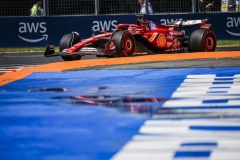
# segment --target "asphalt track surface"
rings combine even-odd
[[[57,62],[61,62],[63,61],[61,57],[59,56],[51,57],[47,57],[49,58],[44,57],[42,52],[24,52],[20,53],[0,53],[0,67],[7,66],[26,65],[39,65]],[[170,65],[173,63],[167,64],[165,66],[165,62],[161,63],[161,67],[160,65],[159,67],[169,68],[176,67],[189,67],[200,66],[204,67],[205,65],[204,61],[208,60],[207,59],[202,61],[202,66],[198,60],[196,61],[198,62],[195,66],[195,62],[191,64],[192,63],[186,63],[188,64],[183,63],[183,66],[180,65],[182,64]],[[226,51],[240,51],[240,47],[217,47],[217,51],[221,51],[219,52]],[[92,59],[105,59],[103,56],[103,58],[92,55],[93,56],[83,56],[81,60]],[[229,59],[228,57],[226,62],[225,64],[225,60],[221,59],[223,60],[223,63],[221,62],[215,65],[220,66],[223,65],[228,65]],[[234,66],[236,57],[233,57],[232,62],[233,60],[233,64],[231,63],[229,63],[230,66]],[[216,60],[212,59],[210,60],[215,64],[214,61]],[[146,65],[146,67],[151,67],[151,65]],[[158,66],[153,65],[152,67],[158,67]],[[194,61],[194,59],[191,59],[191,61]],[[135,65],[131,65],[131,67],[133,66]],[[208,65],[205,67],[209,67]],[[181,63],[181,62],[182,61],[178,62]],[[140,67],[142,66],[141,64]]]

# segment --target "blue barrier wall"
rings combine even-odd
[[[50,17],[4,17],[0,18],[0,37],[1,35],[0,43],[0,47],[18,47],[45,46],[52,42],[58,45],[61,38],[64,34],[69,33],[73,31],[79,32],[82,38],[86,38],[92,35],[93,33],[98,34],[100,30],[105,30],[110,31],[114,30],[117,24],[124,23],[135,23],[138,18],[134,15],[103,15],[99,16],[72,16]],[[212,23],[212,29],[215,33],[218,40],[223,39],[240,39],[240,11],[235,13],[214,13],[192,14],[182,14],[160,15],[146,15],[145,18],[154,21],[158,22],[162,24],[166,24],[173,20],[179,19],[183,19],[187,20],[192,19],[203,19],[208,18],[210,23]],[[193,30],[193,29],[189,30],[186,30],[186,34],[190,34]]]

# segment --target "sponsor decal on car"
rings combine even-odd
[[[172,48],[177,48],[181,43],[177,40],[179,39],[175,39],[173,42]]]
[[[173,31],[169,33],[174,36],[179,36],[183,35],[183,32],[182,32]]]
[[[172,46],[173,44],[173,42],[167,42],[166,45],[168,48]]]
[[[157,34],[158,33],[153,33],[148,40],[150,42],[151,42],[156,38]]]
[[[158,46],[163,47],[164,47],[166,43],[166,39],[165,35],[161,35],[163,34],[159,35],[157,40]]]

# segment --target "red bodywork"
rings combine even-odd
[[[71,53],[77,52],[82,48],[87,45],[90,44],[95,43],[93,42],[97,41],[102,38],[111,37],[112,33],[102,33],[104,34],[100,34],[89,38],[81,41],[81,42],[78,43],[73,46],[66,51],[66,54]]]
[[[117,48],[114,47],[115,41],[110,39],[113,33],[119,30],[128,30],[134,37],[137,36],[148,42],[153,46],[155,50],[165,50],[174,51],[181,50],[183,47],[183,43],[179,41],[179,39],[183,39],[185,35],[185,33],[181,30],[179,29],[181,28],[185,28],[183,26],[181,27],[180,26],[181,21],[173,23],[173,24],[166,25],[162,25],[148,20],[138,19],[138,20],[137,24],[119,24],[114,32],[108,32],[102,31],[101,34],[93,36],[84,40],[83,40],[69,48],[65,51],[66,54],[77,53],[83,53],[79,50],[84,47],[92,44],[104,38],[109,38],[109,40],[105,47],[102,51],[98,51],[99,54],[103,54],[109,51],[113,51]],[[212,25],[207,23],[206,24],[204,20],[197,24],[200,25],[200,28],[208,28]],[[185,25],[186,28],[191,27],[196,25],[196,22],[195,24]]]

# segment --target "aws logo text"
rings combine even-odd
[[[228,17],[227,20],[227,24],[226,24],[228,29],[229,28],[231,29],[232,28],[239,28],[240,26],[240,17]],[[240,33],[238,33],[230,31],[227,29],[226,32],[227,32],[232,35],[235,36],[240,36]]]
[[[19,33],[22,35],[18,35],[19,38],[25,41],[33,43],[39,42],[43,40],[45,40],[46,41],[48,37],[47,33],[46,35],[47,30],[46,26],[46,22],[35,22],[37,23],[31,22],[33,23],[25,22],[20,22],[19,25]],[[31,37],[33,37],[34,34],[34,37],[38,37],[37,38],[26,38],[26,36],[28,36],[31,35]]]
[[[93,25],[92,30],[96,32],[97,31],[105,30],[108,31],[113,30],[111,31],[115,30],[115,29],[117,25],[117,20],[112,20],[114,21],[93,21]]]

